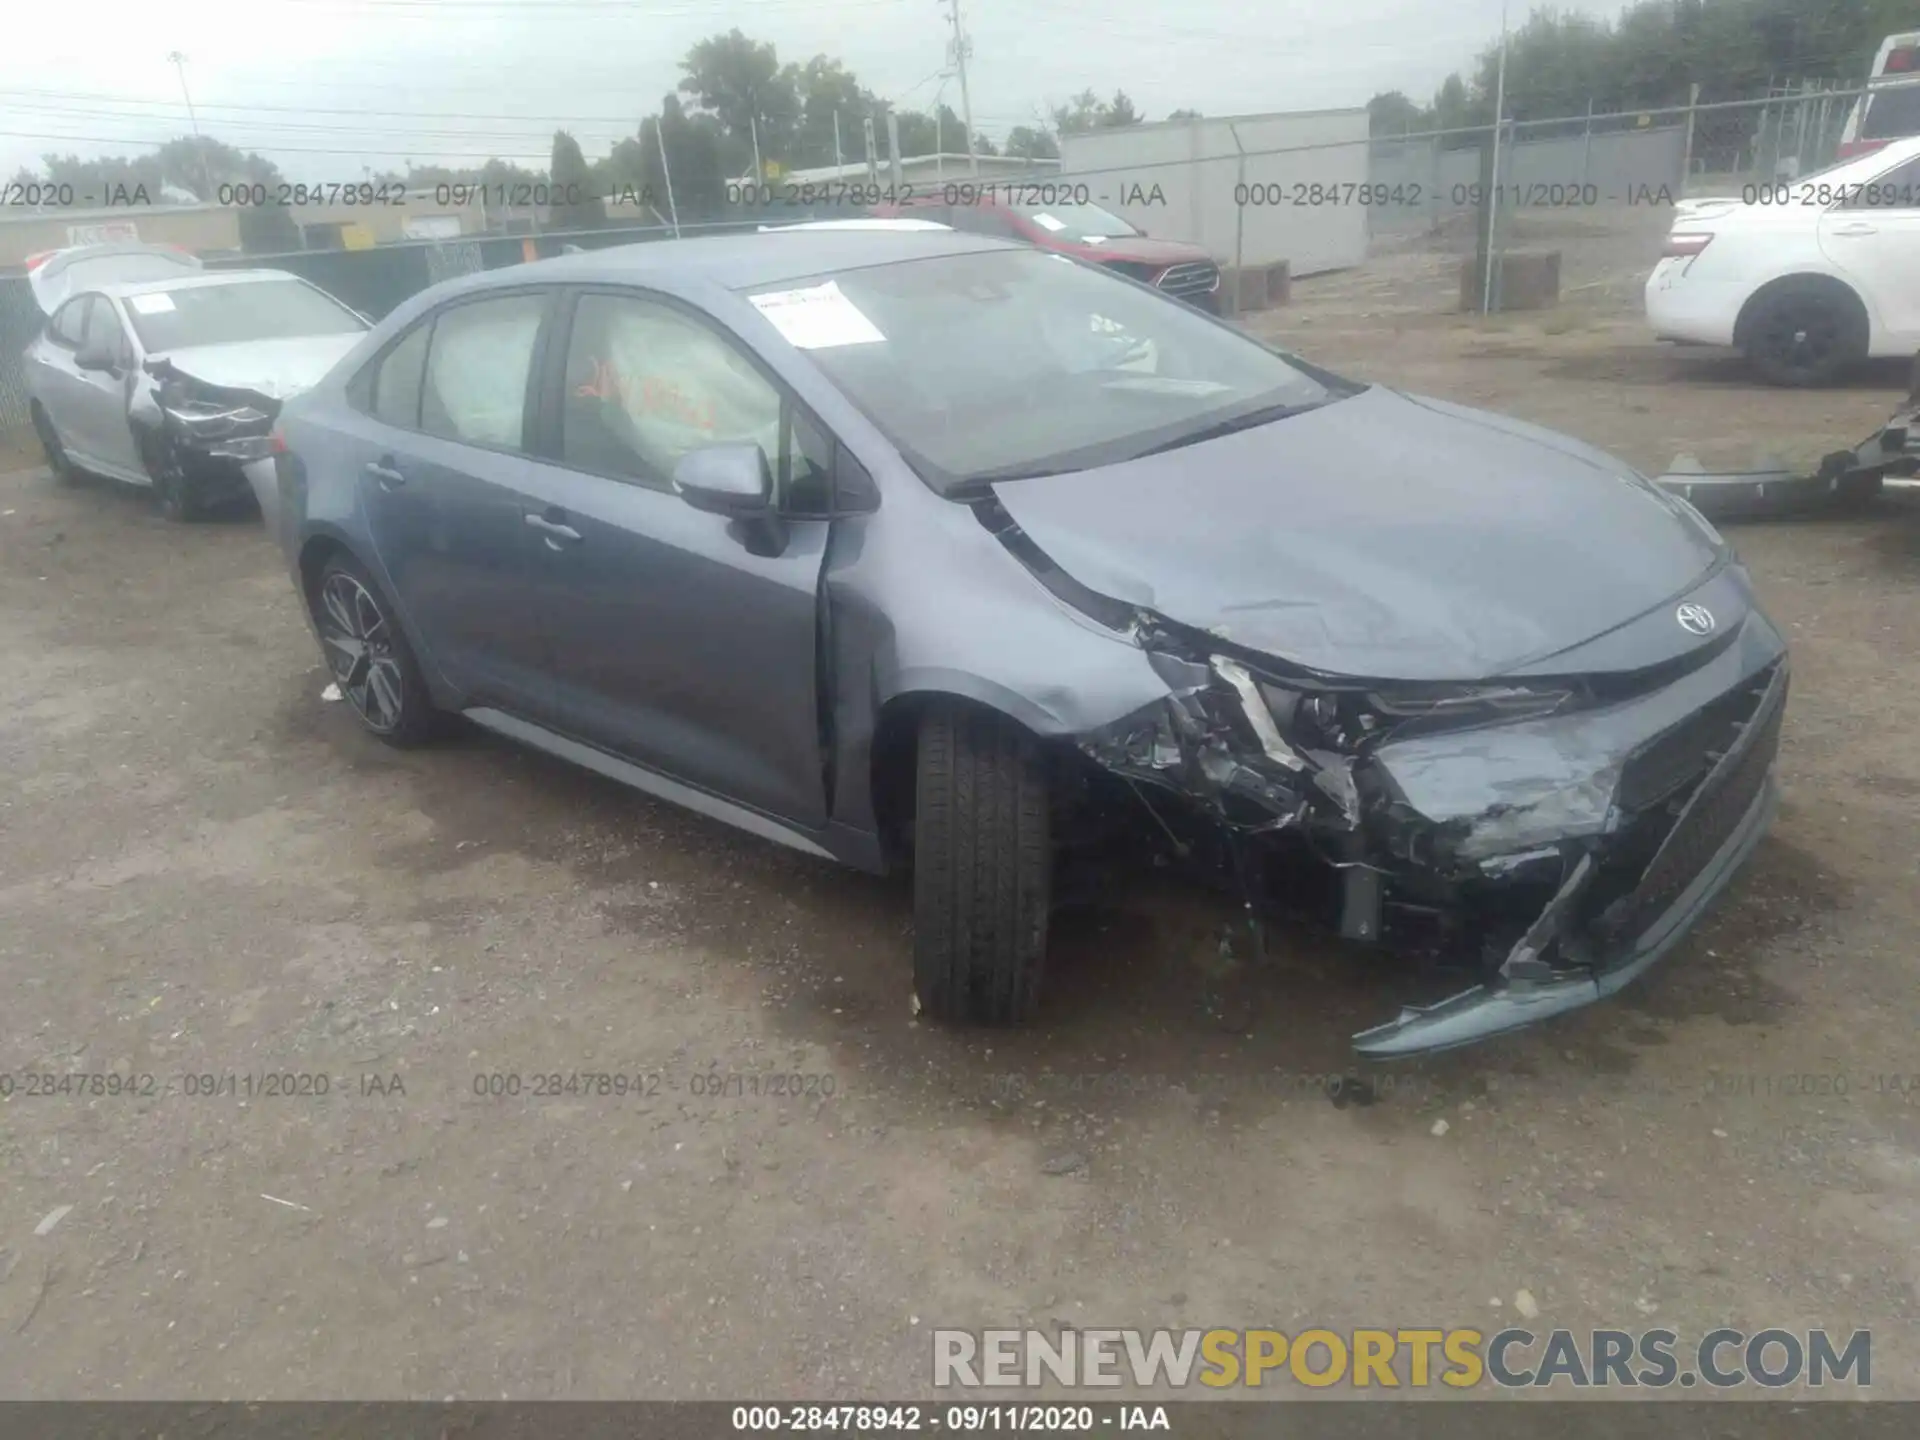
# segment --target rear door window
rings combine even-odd
[[[389,350],[376,367],[371,385],[368,407],[376,418],[388,424],[407,429],[420,429],[421,399],[428,347],[433,324],[430,320],[418,325]]]
[[[87,313],[81,348],[112,356],[116,362],[125,365],[130,359],[130,353],[124,330],[111,302],[103,296],[95,296],[93,304]]]
[[[1877,89],[1869,96],[1861,133],[1863,140],[1892,140],[1920,134],[1920,83],[1905,83]]]
[[[431,435],[497,449],[524,451],[528,384],[547,295],[530,293],[462,303],[440,312],[433,325],[420,401],[420,427]]]

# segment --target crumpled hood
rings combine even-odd
[[[1719,561],[1720,547],[1681,507],[1619,462],[1576,440],[1496,415],[1375,387],[1351,398],[1218,440],[1094,470],[994,484],[993,494],[1036,545],[1080,584],[1248,648],[1324,672],[1379,679],[1474,681],[1519,668],[1603,634],[1686,592]]]
[[[164,360],[182,373],[215,387],[252,390],[270,399],[280,400],[316,384],[334,364],[364,338],[364,332],[352,332],[261,341],[181,348],[148,358],[150,366]]]

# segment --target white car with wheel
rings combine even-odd
[[[1661,260],[1645,285],[1646,314],[1658,338],[1739,347],[1767,382],[1791,387],[1831,383],[1868,357],[1910,356],[1920,349],[1920,137],[1905,139],[1791,183],[1749,185],[1740,196],[1681,201]]]
[[[263,464],[271,472],[267,437],[282,401],[320,379],[368,329],[367,319],[294,274],[270,270],[206,271],[198,258],[170,247],[128,242],[69,248],[28,259],[28,278],[35,300],[49,318],[22,356],[32,421],[57,479],[86,471],[152,489],[163,517],[190,521],[215,503],[253,490],[266,512],[271,501],[256,478]]]

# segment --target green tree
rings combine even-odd
[[[1053,134],[1043,128],[1033,126],[1021,125],[1012,128],[1007,137],[1004,153],[1008,156],[1029,159],[1058,159],[1060,152]]]
[[[841,158],[850,161],[860,154],[861,119],[874,112],[880,103],[839,61],[820,54],[801,67],[787,66],[786,77],[798,99],[798,119],[791,150],[783,157],[793,169],[834,164],[836,113],[839,117]]]
[[[731,175],[751,171],[756,139],[762,160],[783,160],[790,155],[802,112],[794,67],[781,68],[773,44],[752,40],[737,28],[695,44],[685,57],[680,92],[694,102],[695,112],[711,115],[717,123],[723,161]]]
[[[663,96],[660,115],[644,119],[632,151],[623,152],[636,157],[641,168],[637,184],[652,197],[653,208],[663,219],[676,212],[683,223],[726,218],[727,206],[726,181],[733,173],[722,164],[722,140],[717,122],[709,115],[688,116],[677,94]],[[663,139],[668,163],[663,168],[661,158]],[[672,205],[668,204],[670,178]]]
[[[1429,129],[1430,112],[1412,101],[1402,91],[1394,90],[1375,94],[1367,104],[1370,120],[1370,132],[1376,136],[1388,136]]]
[[[1124,91],[1117,89],[1111,101],[1103,101],[1089,88],[1071,99],[1067,104],[1053,107],[1051,114],[1055,131],[1062,135],[1081,133],[1100,128],[1117,128],[1142,122],[1142,117]]]
[[[576,139],[567,130],[557,130],[553,139],[549,169],[550,183],[556,198],[550,208],[550,225],[557,230],[587,229],[604,225],[606,218],[604,204],[599,194],[602,183],[592,172]]]

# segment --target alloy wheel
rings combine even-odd
[[[1767,315],[1759,337],[1762,347],[1771,354],[1782,368],[1803,374],[1815,373],[1828,363],[1843,343],[1841,318],[1832,306],[1819,300],[1807,299],[1782,302]]]
[[[335,570],[327,575],[321,588],[318,627],[328,665],[340,689],[370,730],[383,735],[395,731],[404,719],[404,685],[392,625],[373,594],[351,575]]]

